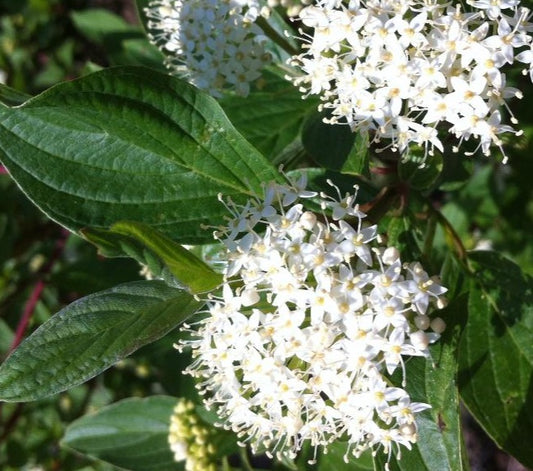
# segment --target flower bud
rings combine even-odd
[[[446,322],[445,324],[444,320],[439,317],[437,317],[432,320],[430,324],[431,329],[436,333],[440,334],[443,333],[446,327]]]
[[[427,335],[422,331],[420,330],[415,332],[410,335],[410,340],[414,347],[420,350],[424,350],[428,347],[429,343],[429,340]]]
[[[431,322],[430,318],[424,314],[415,317],[415,325],[421,330],[425,330],[429,327],[429,323]]]
[[[393,247],[388,247],[384,252],[382,256],[382,261],[387,265],[391,265],[395,262],[400,258],[400,254],[397,248]]]

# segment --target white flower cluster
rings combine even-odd
[[[519,0],[469,0],[465,2],[445,2],[438,0],[317,0],[314,5],[304,8],[298,18],[313,31],[311,36],[304,35],[304,52],[291,61],[304,73],[293,80],[304,93],[321,95],[324,108],[331,109],[331,123],[345,122],[354,130],[369,130],[378,142],[382,139],[391,140],[387,147],[402,152],[411,143],[417,143],[430,152],[443,147],[438,132],[442,128],[456,136],[460,143],[473,137],[478,141],[477,148],[488,154],[492,145],[502,148],[501,133],[516,131],[509,125],[502,124],[501,107],[505,107],[511,115],[511,122],[517,123],[506,103],[507,98],[521,97],[521,91],[507,86],[502,68],[517,60],[529,64],[533,79],[533,59],[531,31],[533,26],[528,20],[530,11],[519,6]]]
[[[264,200],[255,199],[243,206],[227,203],[234,217],[228,228],[215,234],[227,247],[228,263],[222,297],[209,300],[209,315],[192,330],[193,338],[183,341],[179,347],[192,346],[194,362],[185,372],[202,379],[198,387],[206,396],[206,406],[214,406],[226,425],[257,450],[265,448],[271,453],[293,457],[306,440],[316,449],[339,439],[347,440],[346,460],[349,452],[357,456],[367,448],[381,448],[390,455],[394,444],[407,446],[416,441],[415,414],[431,406],[413,401],[405,390],[391,385],[390,376],[399,367],[402,371],[405,386],[404,356],[429,356],[428,345],[438,339],[445,326],[442,319],[427,316],[432,307],[443,307],[445,290],[436,278],[430,278],[419,263],[402,264],[397,248],[379,246],[376,226],[367,226],[352,193],[336,200],[321,193],[322,215],[306,210],[302,201],[317,195],[304,189],[306,183],[302,180],[290,186],[272,184],[266,185]]]
[[[220,96],[222,88],[230,89],[241,95],[249,94],[250,83],[258,78],[263,67],[271,61],[271,57],[265,48],[266,38],[260,28],[254,23],[260,14],[259,0],[152,0],[145,12],[150,20],[148,24],[150,40],[160,48],[166,56],[166,65],[175,73],[185,77],[198,88],[204,89],[214,96]]]
[[[185,461],[185,471],[217,471],[217,466],[215,460],[216,450],[209,440],[210,430],[205,426],[201,425],[200,421],[195,412],[194,402],[180,398],[174,409],[169,429],[168,442],[173,453],[176,462]]]

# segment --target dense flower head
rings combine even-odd
[[[208,300],[208,316],[190,329],[192,337],[179,346],[192,346],[194,362],[185,372],[201,379],[198,384],[208,406],[214,406],[227,427],[235,432],[255,450],[264,449],[273,454],[294,456],[307,440],[316,450],[342,438],[347,440],[346,458],[350,452],[357,456],[368,448],[381,448],[390,455],[394,444],[410,447],[416,440],[415,414],[428,408],[429,404],[413,402],[404,388],[407,380],[403,361],[406,356],[429,356],[428,345],[437,340],[444,327],[442,319],[428,317],[432,309],[443,306],[445,290],[436,278],[430,278],[419,263],[402,263],[398,249],[380,246],[376,225],[365,224],[365,215],[356,203],[356,194],[334,197],[307,191],[304,179],[290,185],[267,184],[263,198],[253,199],[243,206],[226,203],[233,216],[227,227],[216,232],[216,237],[227,247],[227,267],[221,296]],[[389,377],[400,368],[404,387],[393,386]],[[322,208],[316,212],[306,209],[311,197]]]
[[[386,141],[386,146],[401,152],[412,142],[430,151],[444,148],[438,130],[444,128],[458,139],[459,145],[472,137],[478,141],[478,148],[488,155],[492,146],[502,147],[501,133],[515,132],[513,127],[502,122],[502,106],[510,114],[512,124],[517,122],[505,103],[509,98],[522,96],[520,91],[507,85],[504,68],[517,60],[527,64],[533,79],[533,58],[528,9],[520,7],[519,0],[469,0],[465,2],[445,2],[437,0],[317,0],[314,4],[301,10],[298,19],[311,30],[310,36],[302,32],[304,52],[291,61],[302,72],[294,81],[304,93],[320,95],[323,107],[331,111],[330,123],[346,123],[354,130],[367,130],[374,135],[375,142]]]
[[[166,55],[166,64],[172,72],[185,77],[198,88],[204,89],[214,96],[220,96],[222,89],[230,89],[241,95],[248,95],[250,83],[258,78],[263,67],[270,62],[271,57],[265,48],[266,38],[259,27],[254,23],[260,14],[259,0],[153,0],[145,10],[149,20],[148,27],[150,31],[149,37]]]
[[[176,462],[185,461],[185,471],[216,471],[215,450],[214,446],[210,442],[210,431],[206,426],[202,424],[199,418],[195,412],[195,406],[192,401],[184,399],[179,399],[175,407],[171,418],[168,439],[171,450],[174,454],[174,458]]]

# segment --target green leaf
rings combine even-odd
[[[305,123],[302,134],[302,141],[306,150],[313,159],[324,168],[342,173],[353,174],[368,174],[369,168],[368,135],[364,133],[355,133],[350,130],[349,126],[328,124],[323,121],[325,115],[316,113]]]
[[[141,27],[132,25],[119,16],[106,10],[96,8],[73,12],[71,16],[75,27],[86,37],[91,41],[103,47],[111,64],[116,65],[145,65],[161,71],[166,70],[164,64],[164,57],[157,47],[151,44]]]
[[[461,343],[459,361],[461,396],[471,413],[498,445],[529,467],[533,467],[533,449],[526,437],[533,435],[533,342],[533,279],[522,272],[518,266],[496,253],[479,251],[469,255],[475,275],[470,284],[468,304],[468,320]]]
[[[386,223],[386,229],[388,244],[399,249],[405,259],[419,259],[421,255],[419,246],[420,232],[415,223],[414,219],[410,214],[397,216],[393,214],[388,218],[384,218],[382,222]]]
[[[466,274],[464,269],[460,262],[454,254],[449,251],[446,255],[442,264],[440,276],[442,283],[448,289],[446,296],[450,299],[455,299],[463,292],[466,284]]]
[[[164,57],[157,47],[150,43],[143,32],[135,34],[121,34],[109,36],[108,40],[104,46],[109,57],[110,63],[114,65],[136,65],[145,66],[161,72],[168,71],[164,64]],[[113,47],[107,46],[108,43],[113,44]]]
[[[202,228],[202,224],[222,224],[227,211],[217,198],[219,192],[239,202],[254,192],[260,192],[262,182],[279,179],[279,173],[236,131],[214,99],[182,81],[144,68],[124,67],[104,70],[71,82],[60,84],[17,108],[0,108],[0,159],[29,198],[51,218],[73,231],[86,227],[106,228],[121,220],[134,220],[152,226],[181,243],[212,242],[211,233]]]
[[[130,257],[146,267],[153,278],[162,278],[168,285],[180,288],[188,287],[189,292],[198,293],[212,290],[222,283],[222,275],[213,271],[203,260],[193,253],[148,226],[132,222],[118,222],[110,230],[94,229],[82,229],[81,233],[83,237],[97,247],[100,254],[106,257]],[[209,246],[196,246],[195,252],[201,256],[203,247],[208,247],[211,252],[220,252],[221,248],[220,244],[213,244]]]
[[[0,318],[0,352],[4,353],[5,352],[9,351],[10,345],[11,347],[14,337],[14,333],[9,326],[4,320]]]
[[[31,95],[21,92],[10,87],[0,82],[0,103],[1,103],[7,106],[16,106],[21,104],[27,100],[31,98]]]
[[[97,247],[100,255],[107,257],[129,257],[146,267],[152,278],[165,280],[167,285],[183,289],[183,285],[174,277],[168,268],[158,256],[139,242],[127,236],[102,229],[89,229],[87,228],[80,231],[82,236],[88,241]]]
[[[299,91],[284,79],[277,76],[273,73],[267,73],[261,81],[260,91],[254,91],[248,97],[228,96],[221,100],[221,105],[231,121],[244,136],[265,155],[272,157],[276,156],[297,138],[302,127],[304,119],[308,113],[316,108],[317,104],[314,100],[303,100]]]
[[[442,172],[439,178],[438,188],[444,191],[453,191],[462,187],[472,176],[474,164],[474,159],[465,159],[464,153],[447,152],[445,157],[443,160],[443,167]]]
[[[423,157],[417,153],[408,153],[399,160],[398,173],[401,179],[409,184],[413,188],[419,190],[427,190],[433,187],[439,178],[443,168],[443,157],[437,150],[433,155],[428,154]]]
[[[369,137],[368,132],[358,132],[355,136],[355,141],[340,172],[348,174],[369,176],[370,171],[369,164]]]
[[[489,226],[493,224],[495,219],[501,217],[498,202],[499,195],[496,189],[497,185],[494,169],[492,166],[481,167],[472,177],[456,197],[455,201],[466,214],[467,224],[477,223],[482,226]]]
[[[128,23],[121,17],[105,9],[94,8],[78,11],[72,11],[71,17],[75,27],[85,36],[91,41],[102,44],[106,36],[113,33],[129,31],[134,33],[140,29]]]
[[[177,402],[176,398],[165,396],[155,396],[144,399],[136,398],[126,399],[100,410],[94,414],[85,416],[75,421],[68,426],[62,444],[74,449],[84,454],[132,471],[172,471],[183,468],[174,461],[173,456],[168,444],[168,438],[171,414]]]
[[[131,237],[138,241],[151,250],[161,259],[178,281],[187,286],[190,292],[194,294],[212,290],[221,284],[223,278],[221,274],[215,272],[205,263],[189,251],[152,228],[142,224],[131,222],[119,222],[111,227],[111,232]]]
[[[396,457],[394,451],[390,463],[390,471],[460,471],[469,469],[462,439],[459,406],[459,397],[456,378],[457,372],[457,350],[463,322],[466,316],[465,299],[459,298],[444,310],[434,313],[446,321],[447,327],[441,338],[430,348],[431,360],[418,357],[411,358],[406,363],[407,391],[410,395],[412,401],[429,403],[432,407],[416,416],[418,440],[411,451],[402,447],[401,458]],[[382,471],[388,458],[381,453],[375,457],[375,471]]]
[[[345,461],[344,457],[346,453],[347,444],[339,441],[337,441],[328,446],[328,450],[327,454],[323,453],[319,451],[318,458],[318,462],[315,469],[319,471],[369,471],[373,470],[373,460],[370,451],[364,452],[360,457],[356,459],[352,455],[348,455],[348,462]]]
[[[39,328],[17,348],[13,354],[0,366],[0,400],[11,401],[30,401],[52,395],[88,380],[144,345],[161,337],[199,309],[201,304],[188,293],[170,287],[161,281],[139,281],[125,284],[83,298],[64,308]]]

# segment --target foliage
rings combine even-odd
[[[533,453],[525,437],[533,433],[532,367],[533,291],[533,190],[528,179],[532,173],[533,113],[528,94],[514,109],[524,134],[502,140],[509,163],[502,165],[495,156],[472,155],[411,145],[402,155],[376,146],[369,132],[351,132],[349,127],[324,123],[332,115],[317,109],[319,101],[311,96],[303,101],[297,87],[285,79],[287,53],[296,43],[276,34],[276,29],[295,29],[278,9],[272,17],[270,54],[276,59],[251,86],[247,97],[226,90],[219,100],[165,70],[162,52],[147,39],[146,1],[137,0],[140,25],[130,24],[110,10],[86,7],[89,2],[30,0],[16,3],[1,0],[0,66],[9,81],[0,87],[0,275],[0,467],[8,471],[33,467],[64,470],[181,470],[168,445],[168,432],[178,396],[194,401],[199,422],[212,429],[220,470],[384,470],[469,470],[460,417],[461,402],[498,446],[527,466],[533,467]],[[180,373],[192,363],[189,352],[173,349],[174,344],[195,342],[190,330],[177,327],[199,322],[222,293],[221,246],[221,230],[248,200],[258,201],[267,182],[297,181],[304,175],[310,190],[338,198],[332,180],[342,196],[358,185],[357,203],[406,262],[419,260],[429,273],[439,274],[449,302],[439,313],[447,328],[429,348],[429,358],[407,358],[404,373],[395,371],[392,382],[398,389],[408,377],[405,388],[412,400],[432,406],[417,415],[417,442],[408,448],[353,457],[341,440],[331,444],[326,455],[305,444],[297,456],[254,455],[238,445],[235,435],[217,426],[220,418],[203,406],[193,379]],[[326,206],[311,198],[308,203],[323,220],[331,218]],[[517,65],[507,79],[524,90],[527,86]]]

